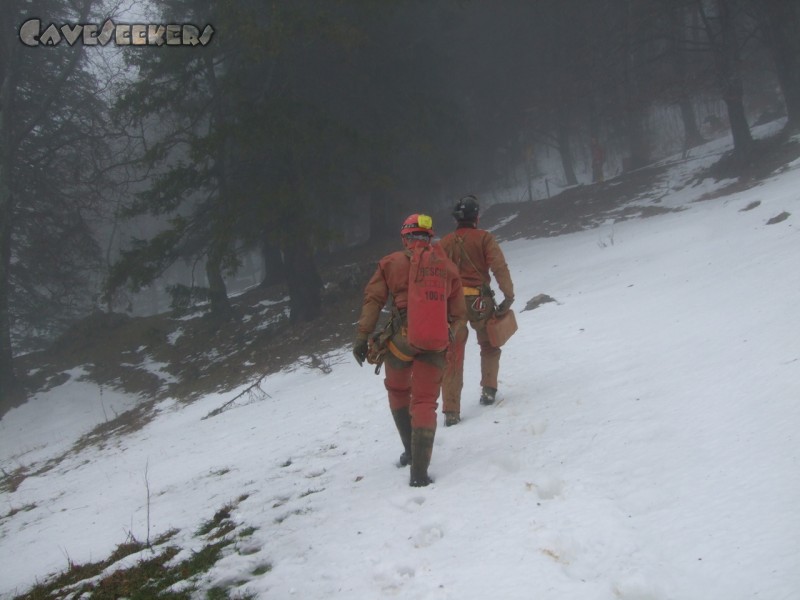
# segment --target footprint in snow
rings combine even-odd
[[[405,584],[415,577],[415,570],[411,567],[404,565],[397,565],[393,566],[385,566],[381,568],[374,574],[374,578],[377,584],[384,593],[392,595],[399,593]]]
[[[401,499],[399,498],[392,502],[393,505],[404,512],[411,513],[416,513],[425,504],[425,497],[421,496],[414,496]]]
[[[513,454],[503,454],[489,457],[489,462],[493,465],[509,473],[516,473],[520,471],[521,467],[519,458]]]
[[[528,431],[533,435],[540,435],[544,433],[547,429],[548,424],[546,420],[542,419],[538,419],[531,422],[528,426]]]
[[[642,575],[633,575],[624,578],[614,583],[612,588],[615,596],[621,600],[663,600],[666,596],[658,586],[648,580]]]
[[[430,525],[420,529],[412,538],[412,542],[416,548],[422,548],[431,546],[440,540],[444,537],[443,529],[438,525]]]
[[[299,516],[307,514],[313,511],[311,508],[305,507],[286,512],[280,515],[274,519],[274,524],[281,524],[289,518],[293,516]]]
[[[544,500],[549,500],[562,496],[564,484],[563,481],[556,477],[545,474],[541,474],[533,482],[525,483],[528,489],[536,492],[539,499]]]

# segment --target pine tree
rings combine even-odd
[[[90,221],[103,197],[97,169],[106,149],[101,133],[103,126],[103,102],[96,89],[96,78],[87,68],[85,49],[79,43],[73,47],[64,44],[49,48],[25,46],[12,34],[30,16],[28,3],[16,0],[5,3],[0,16],[0,30],[6,32],[0,41],[0,410],[22,396],[23,383],[14,371],[13,356],[38,339],[50,337],[62,329],[66,321],[89,307],[92,281],[100,256]],[[86,22],[93,4],[90,0],[73,3],[65,0],[44,0],[36,7],[56,23]]]
[[[205,260],[212,314],[223,317],[231,313],[223,275],[239,268],[238,252],[258,246],[279,249],[290,294],[292,320],[310,320],[320,313],[322,284],[314,258],[317,246],[328,238],[324,215],[338,195],[334,185],[322,186],[334,180],[337,158],[350,155],[340,150],[348,141],[342,125],[323,105],[331,98],[319,94],[319,77],[312,79],[304,70],[314,71],[325,54],[314,53],[317,35],[330,29],[311,7],[277,6],[266,13],[258,2],[192,2],[173,0],[161,4],[166,19],[213,23],[220,34],[205,48],[180,48],[161,53],[132,54],[131,61],[139,73],[116,107],[119,114],[143,125],[150,136],[140,162],[143,169],[154,173],[149,186],[127,210],[130,215],[146,214],[169,217],[162,231],[150,239],[133,241],[112,270],[107,286],[111,290],[128,282],[135,289],[151,282],[179,258]]]

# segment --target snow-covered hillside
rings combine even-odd
[[[698,202],[694,200],[732,182],[686,183],[711,157],[677,164],[660,190],[660,206],[682,210],[547,239],[503,243],[516,288],[519,331],[503,350],[498,405],[479,406],[477,347],[473,332],[468,344],[462,424],[438,430],[430,472],[436,483],[425,489],[408,488],[408,471],[393,466],[401,450],[380,377],[354,363],[347,347],[326,357],[328,370],[304,366],[265,378],[258,393],[226,406],[244,387],[191,403],[162,402],[158,418],[137,432],[114,437],[100,447],[91,445],[43,468],[97,424],[132,405],[133,399],[73,378],[5,415],[0,423],[0,465],[7,474],[25,465],[33,475],[0,495],[0,597],[9,598],[68,565],[103,560],[125,539],[154,540],[167,531],[180,551],[173,563],[199,550],[207,540],[197,529],[225,506],[231,515],[223,557],[198,580],[175,585],[174,590],[224,588],[231,597],[318,600],[336,598],[625,600],[794,599],[800,597],[800,308],[800,159],[747,191]],[[525,301],[542,292],[556,300],[526,312]],[[109,570],[151,556],[145,549]]]

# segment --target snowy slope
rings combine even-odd
[[[216,416],[204,418],[242,390],[207,397],[189,406],[165,401],[155,422],[102,448],[87,448],[0,497],[0,597],[10,597],[68,564],[102,559],[130,535],[142,541],[174,528],[185,555],[199,548],[195,530],[221,507],[234,501],[233,521],[258,530],[229,547],[200,587],[229,586],[260,598],[556,599],[611,600],[797,599],[800,595],[800,324],[797,314],[800,297],[800,160],[788,169],[746,192],[702,202],[692,202],[719,184],[681,186],[690,166],[679,166],[662,205],[685,210],[550,239],[513,241],[503,245],[516,284],[519,331],[504,349],[497,406],[478,406],[478,347],[470,336],[461,425],[438,429],[431,469],[436,483],[422,490],[407,487],[408,471],[392,466],[401,450],[386,403],[382,379],[353,361],[347,349],[327,357],[331,372],[303,367],[266,378],[262,386],[268,396],[240,402]],[[0,465],[6,472],[59,455],[80,435],[133,400],[78,382],[76,378],[9,413],[0,421]],[[558,301],[524,312],[526,300],[542,292]],[[785,210],[792,216],[776,225],[765,223]]]

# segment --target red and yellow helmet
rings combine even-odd
[[[411,214],[404,222],[401,228],[401,236],[409,234],[422,233],[432,237],[434,236],[434,232],[432,228],[432,219],[430,216],[423,214]]]

